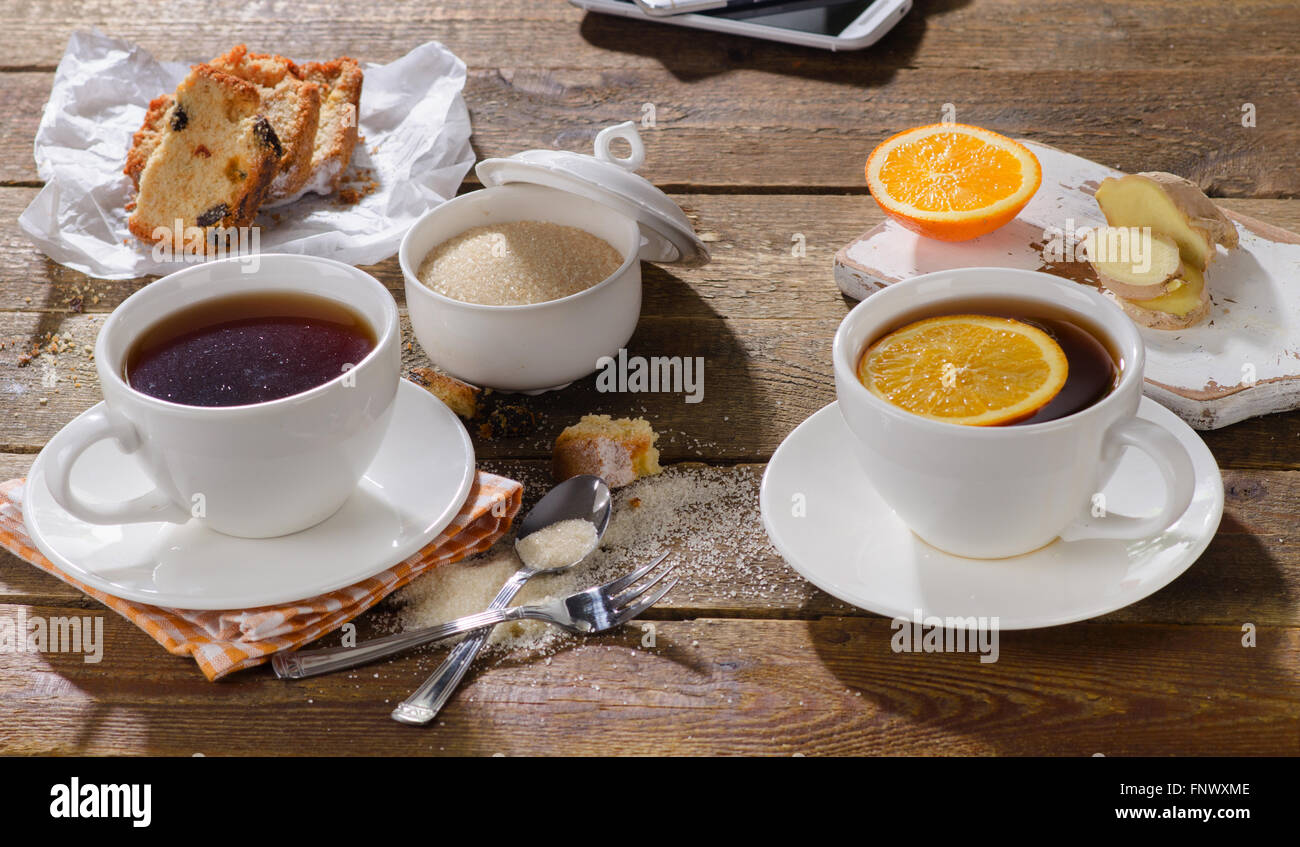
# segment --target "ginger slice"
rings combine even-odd
[[[1238,244],[1238,236],[1234,226],[1194,183],[1176,175],[1162,172],[1149,172],[1104,179],[1094,195],[1109,225],[1118,227],[1149,226],[1154,231],[1167,235],[1176,242],[1184,262],[1204,272],[1215,255],[1217,243],[1231,249]]]
[[[1182,259],[1177,245],[1170,237],[1137,227],[1101,227],[1091,232],[1090,262],[1103,286],[1120,296],[1140,300],[1154,298],[1177,287],[1182,265]]]
[[[1187,328],[1203,320],[1209,313],[1210,303],[1204,277],[1201,271],[1190,265],[1184,265],[1181,276],[1173,289],[1157,297],[1144,300],[1137,300],[1121,297],[1117,298],[1122,308],[1136,323],[1153,329],[1172,330]]]

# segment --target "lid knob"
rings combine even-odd
[[[527,150],[509,157],[484,159],[476,167],[476,172],[486,187],[517,183],[539,185],[596,202],[636,222],[643,239],[638,255],[642,260],[698,266],[709,262],[708,250],[696,234],[688,216],[673,200],[635,171],[645,160],[645,149],[635,124],[628,121],[601,130],[594,139],[594,156],[563,150]],[[625,157],[615,156],[610,148],[617,138],[626,141],[631,153]]]
[[[595,157],[601,161],[615,164],[629,171],[634,171],[645,162],[645,148],[632,120],[603,129],[596,136],[594,146]],[[630,154],[626,157],[615,156],[610,149],[614,139],[624,139],[630,145]]]

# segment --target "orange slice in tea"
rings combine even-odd
[[[911,413],[937,421],[974,426],[997,426],[1025,420],[1045,405],[1064,387],[1068,372],[1067,356],[1054,339],[1036,326],[1008,318],[967,314],[931,318],[911,323],[874,342],[864,353],[858,367],[858,378],[873,394]]]
[[[869,189],[883,211],[911,230],[925,236],[946,241],[963,241],[989,233],[1013,219],[1033,196],[1042,181],[1039,162],[1026,146],[995,132],[964,124],[936,124],[910,129],[888,138],[872,152],[865,167]]]

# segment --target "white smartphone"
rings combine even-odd
[[[635,0],[636,4],[648,14],[656,16],[708,11],[723,8],[734,8],[768,2],[770,0]]]
[[[697,7],[701,0],[615,0],[569,0],[572,4],[590,11],[770,40],[837,51],[864,49],[885,35],[911,9],[911,0],[702,0],[716,7],[701,11],[684,11],[687,6]],[[641,5],[655,6],[655,14],[649,14]]]

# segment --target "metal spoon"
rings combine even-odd
[[[612,507],[611,493],[606,483],[596,476],[581,475],[565,481],[546,494],[519,524],[515,544],[537,531],[563,520],[582,519],[590,521],[596,528],[597,544],[608,526]],[[432,676],[392,712],[392,717],[399,722],[414,725],[424,725],[435,717],[454,691],[491,634],[491,629],[481,629],[466,637],[452,650]],[[489,607],[489,611],[505,608],[529,579],[543,573],[557,573],[577,565],[582,559],[553,568],[547,569],[533,567],[525,563],[501,588]]]

